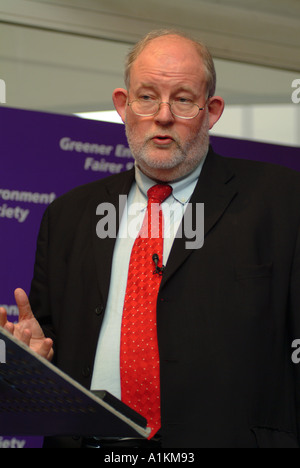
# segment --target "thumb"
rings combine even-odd
[[[31,308],[28,297],[24,290],[23,290],[19,288],[15,290],[14,294],[16,303],[19,310],[19,321],[26,319],[30,319],[34,317]]]

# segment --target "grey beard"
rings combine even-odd
[[[126,125],[126,133],[129,145],[133,156],[137,164],[142,171],[146,164],[148,171],[147,175],[151,177],[149,170],[155,171],[154,178],[157,178],[158,171],[173,171],[173,180],[181,178],[192,172],[201,162],[208,152],[209,142],[209,137],[208,128],[203,127],[198,135],[183,149],[176,139],[174,143],[176,146],[173,151],[172,158],[154,158],[150,155],[152,150],[150,146],[151,137],[146,139],[143,145],[138,147]]]

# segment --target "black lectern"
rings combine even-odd
[[[147,438],[150,432],[145,419],[106,391],[90,392],[46,360],[39,356],[0,327],[0,340],[5,349],[6,357],[6,363],[0,364],[0,434],[8,436],[53,436],[142,437]]]

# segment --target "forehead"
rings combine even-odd
[[[193,87],[200,91],[206,84],[206,78],[205,67],[202,59],[193,42],[187,39],[176,36],[167,36],[152,40],[143,50],[132,65],[130,76],[130,82],[132,87],[136,87],[142,82],[152,83],[154,85],[170,85],[168,86],[184,85]]]

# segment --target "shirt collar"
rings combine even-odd
[[[206,158],[206,155],[202,160],[199,166],[191,173],[185,177],[169,184],[173,189],[172,194],[172,198],[184,205],[188,203],[194,191],[204,163]],[[150,188],[157,183],[153,180],[147,176],[140,170],[135,163],[135,177],[138,188],[147,200],[147,193]]]

